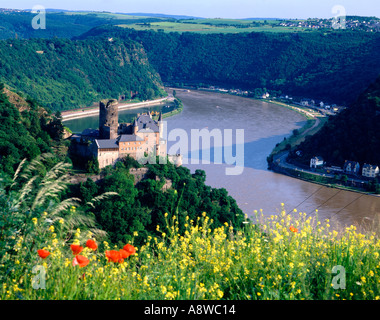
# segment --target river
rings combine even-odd
[[[217,129],[221,130],[230,129],[234,132],[239,129],[244,129],[244,169],[241,175],[226,175],[226,168],[234,167],[226,164],[205,163],[191,164],[191,158],[187,166],[193,173],[197,168],[205,171],[207,176],[206,183],[212,187],[225,188],[236,201],[241,209],[250,216],[261,209],[264,215],[279,214],[282,202],[287,212],[291,212],[295,208],[310,215],[315,215],[315,210],[318,210],[319,219],[331,218],[331,224],[349,225],[353,224],[370,226],[377,219],[380,212],[380,197],[367,195],[325,187],[286,176],[267,170],[266,158],[278,142],[282,141],[284,137],[290,136],[293,130],[302,127],[306,119],[301,115],[291,110],[277,105],[251,99],[226,94],[197,91],[186,92],[178,90],[177,95],[182,101],[184,105],[183,112],[166,119],[169,132],[177,128],[184,129],[190,137],[191,129]],[[97,116],[67,121],[65,125],[75,132],[80,132],[86,128],[97,128],[98,122]],[[140,109],[120,111],[119,116],[121,122],[148,109]],[[177,142],[168,142],[168,149]],[[193,150],[190,143],[189,150]],[[160,106],[155,108],[160,111]],[[211,153],[215,150],[211,147]]]

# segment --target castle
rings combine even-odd
[[[118,100],[110,99],[112,100],[102,100],[99,104],[99,130],[87,129],[82,132],[82,134],[72,136],[72,140],[76,140],[75,154],[80,156],[97,158],[100,169],[114,164],[123,157],[130,156],[137,160],[152,154],[156,156],[167,157],[167,143],[163,136],[163,128],[162,113],[160,113],[157,121],[153,119],[150,113],[140,115],[131,123],[118,123]],[[168,156],[177,165],[181,165],[180,156]]]

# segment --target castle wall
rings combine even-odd
[[[119,150],[117,149],[111,149],[107,150],[101,149],[103,150],[98,150],[98,157],[99,167],[100,169],[105,167],[109,165],[114,165],[118,159],[119,157]]]

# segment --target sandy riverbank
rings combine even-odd
[[[98,107],[95,107],[91,108],[84,108],[65,111],[62,112],[62,122],[69,120],[86,117],[99,115],[99,109]],[[135,103],[131,103],[119,104],[118,110],[134,109],[143,107],[144,106],[164,104],[166,102],[171,102],[175,99],[171,96],[170,96],[162,98],[148,101],[147,101]]]

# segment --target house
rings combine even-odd
[[[374,165],[364,163],[362,170],[362,175],[366,177],[373,178],[377,177],[379,173],[379,167]]]
[[[345,160],[344,167],[343,165],[343,170],[345,173],[354,174],[358,174],[360,169],[360,164],[358,162]]]
[[[301,105],[304,106],[314,106],[315,102],[315,100],[309,99],[305,99],[307,98],[301,100]]]
[[[310,163],[310,168],[315,168],[322,167],[324,165],[324,161],[322,157],[318,156],[314,156],[316,157],[311,158]]]

